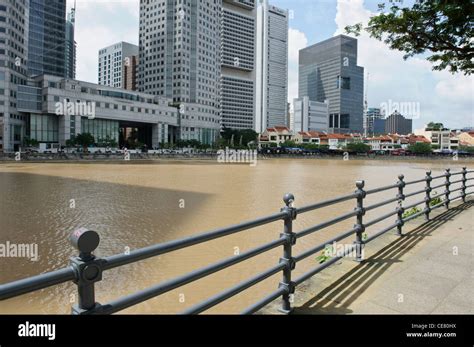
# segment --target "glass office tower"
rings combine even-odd
[[[28,74],[31,76],[47,74],[64,77],[66,69],[65,64],[66,34],[66,0],[30,0],[29,32],[28,55]]]

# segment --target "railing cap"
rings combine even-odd
[[[94,251],[98,246],[100,242],[100,238],[98,233],[92,230],[85,228],[79,228],[71,233],[70,238],[70,243],[78,250],[82,253],[90,253]]]
[[[283,200],[285,202],[286,206],[290,207],[290,205],[294,202],[295,198],[293,194],[289,193],[288,193],[284,195]]]
[[[358,180],[360,181],[356,181],[356,186],[359,190],[360,189],[364,188],[365,184],[365,181],[363,180]]]

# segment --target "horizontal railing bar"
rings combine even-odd
[[[425,193],[426,193],[426,188],[418,191],[416,191],[411,193],[405,194],[405,198],[406,198],[420,194]]]
[[[202,278],[253,257],[282,245],[286,242],[286,238],[281,238],[259,247],[253,249],[239,255],[218,262],[170,280],[163,282],[156,285],[129,295],[111,302],[103,307],[99,313],[114,313],[147,300]]]
[[[413,181],[405,182],[406,187],[408,185],[416,184],[419,183],[426,182],[426,179],[422,178],[424,179],[415,180]]]
[[[355,245],[351,245],[343,254],[343,255],[332,258],[319,266],[316,268],[302,275],[296,279],[294,281],[295,285],[298,285],[302,283],[316,274],[333,264],[345,256],[349,253],[353,252]]]
[[[432,177],[432,180],[439,179],[447,177],[447,174],[443,174],[441,175]]]
[[[357,197],[358,196],[357,192],[352,194],[343,196],[328,200],[314,204],[301,207],[296,209],[298,214],[304,213],[335,204],[346,201]]]
[[[398,201],[400,199],[397,197],[390,199],[382,202],[367,206],[366,208],[365,206],[365,210],[368,211],[375,209],[388,204],[394,202]]]
[[[336,224],[342,221],[357,215],[358,211],[352,211],[354,212],[347,213],[338,217],[316,225],[312,227],[305,229],[297,233],[296,234],[296,238],[300,238],[317,231],[325,228],[334,224]]]
[[[431,201],[442,196],[444,196],[447,194],[444,192],[440,193],[439,193],[430,197],[430,201]]]
[[[445,200],[441,200],[443,201],[433,206],[430,206],[430,209],[433,210],[437,208],[445,205],[446,201],[446,199],[443,199]]]
[[[443,184],[440,184],[436,186],[431,187],[432,189],[433,190],[439,188],[445,187],[446,186],[444,182]]]
[[[462,187],[460,187],[455,189],[450,190],[450,193],[456,192],[457,191],[465,189]]]
[[[425,203],[425,200],[422,200],[422,201],[410,204],[411,205],[404,206],[404,209],[407,210],[408,210],[421,204]]]
[[[398,182],[397,184],[381,187],[369,190],[366,190],[366,193],[367,195],[376,193],[381,192],[392,189],[400,187],[399,186]]]
[[[459,171],[461,172],[457,172],[451,173],[451,176],[462,175],[463,173],[463,171]]]
[[[280,263],[260,274],[255,276],[250,279],[245,281],[210,298],[182,312],[182,314],[197,314],[202,312],[224,301],[249,288],[274,275],[281,271],[285,268],[286,264]]]
[[[37,275],[35,276],[23,279],[0,285],[0,300],[3,300],[49,287],[55,285],[70,281],[76,279],[76,274],[72,267],[68,267],[62,269]]]
[[[398,226],[398,222],[389,226],[374,234],[368,237],[364,242],[366,244],[389,231]]]
[[[470,188],[474,187],[474,183],[473,185],[468,185],[467,184],[466,189],[468,188]]]
[[[452,198],[450,198],[450,201],[453,201],[459,199],[463,197],[463,194],[461,194]],[[451,192],[453,192],[452,190]]]
[[[326,246],[338,241],[339,241],[353,234],[357,231],[357,227],[352,229],[332,239],[320,244],[317,246],[302,253],[297,256],[294,257],[295,261],[298,262],[316,253],[321,250],[323,250]]]
[[[403,219],[404,222],[407,222],[420,216],[425,213],[426,213],[426,211],[424,208],[423,210],[416,213],[408,217]]]
[[[243,315],[247,315],[252,314],[256,312],[270,303],[282,295],[286,292],[286,288],[282,287],[267,296],[256,303],[250,306],[240,313]]]
[[[250,221],[198,235],[155,245],[132,251],[128,254],[119,254],[105,258],[104,270],[110,269],[142,260],[198,244],[232,234],[267,224],[283,219],[288,214],[285,212],[280,212],[269,216]]]
[[[383,221],[388,218],[398,213],[398,212],[399,211],[395,210],[391,212],[374,219],[368,222],[364,223],[365,228],[366,227],[369,227],[373,225]]]
[[[451,185],[461,183],[464,181],[462,180],[456,180],[458,181],[454,181],[450,182]]]

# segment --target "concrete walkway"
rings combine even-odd
[[[368,313],[395,314],[409,313],[414,314],[474,314],[474,202],[472,198],[463,204],[460,200],[452,204],[449,211],[442,207],[433,212],[431,221],[424,223],[423,217],[405,225],[403,238],[396,236],[394,232],[389,232],[366,246],[366,259],[361,265],[349,259],[344,259],[318,274],[296,291],[294,303],[294,314],[364,314]]]

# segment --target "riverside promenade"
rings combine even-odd
[[[295,292],[293,314],[455,314],[474,314],[474,200],[471,196],[466,203],[458,202],[453,204],[449,212],[442,208],[433,213],[431,220],[426,223],[422,217],[406,224],[403,237],[399,237],[394,233],[387,233],[365,248],[366,260],[359,264],[349,258],[345,258],[312,278]],[[261,313],[276,313],[279,303],[275,302]]]

